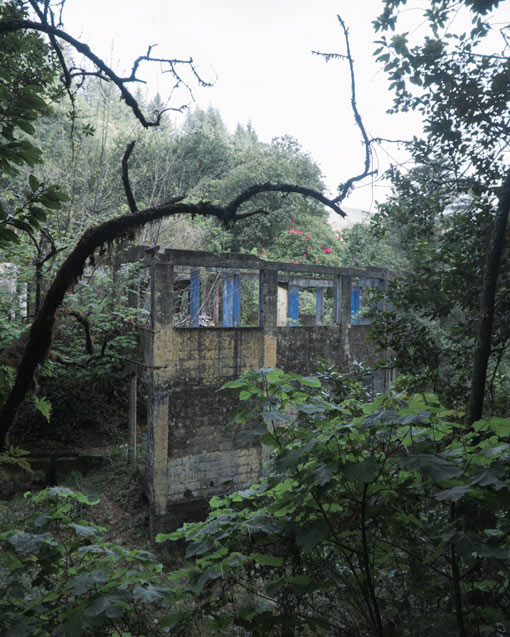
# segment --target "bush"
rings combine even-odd
[[[9,529],[1,534],[0,568],[2,572],[2,585],[0,589],[0,634],[21,637],[27,635],[155,635],[164,634],[159,627],[159,618],[163,619],[174,599],[171,590],[161,584],[161,566],[149,552],[127,549],[104,541],[104,529],[79,519],[80,510],[96,503],[83,495],[64,488],[52,487],[36,495],[26,494],[32,513],[21,529]]]
[[[114,441],[124,438],[127,427],[127,384],[118,383],[115,390],[90,383],[85,383],[71,374],[59,374],[58,376],[41,379],[38,393],[45,396],[51,404],[51,416],[49,421],[37,410],[32,401],[27,400],[21,408],[14,427],[10,434],[11,442],[21,446],[62,446],[81,443],[85,440],[95,439]]]
[[[257,486],[211,501],[212,511],[206,521],[187,525],[171,535],[159,535],[158,540],[188,540],[187,557],[197,561],[185,571],[190,595],[207,600],[209,634],[237,626],[250,634],[291,635],[505,635],[510,629],[510,585],[508,581],[510,522],[507,511],[510,500],[510,420],[496,418],[476,423],[471,431],[457,421],[459,414],[444,409],[433,394],[384,396],[365,404],[351,398],[342,402],[332,401],[331,383],[319,384],[318,380],[268,369],[249,373],[227,386],[238,391],[241,403],[236,422],[256,422],[250,434],[274,449],[269,474]]]

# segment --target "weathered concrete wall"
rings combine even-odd
[[[146,481],[151,510],[151,534],[175,528],[185,521],[200,518],[206,510],[208,497],[248,486],[260,478],[264,453],[258,444],[238,445],[236,441],[239,428],[226,426],[232,405],[229,393],[216,391],[226,382],[237,378],[247,370],[265,367],[280,367],[287,371],[308,374],[314,373],[316,360],[321,355],[341,369],[347,369],[352,361],[360,360],[368,364],[376,362],[371,347],[366,340],[366,326],[351,326],[350,298],[353,274],[359,277],[360,271],[304,266],[307,278],[299,278],[295,266],[264,262],[255,257],[167,251],[163,254],[154,253],[150,258],[152,306],[151,311],[151,329],[144,333],[143,348],[148,371],[146,379],[149,391]],[[186,267],[224,273],[230,269],[259,271],[259,328],[173,327],[174,287],[178,268]],[[327,326],[301,327],[277,327],[278,287],[280,280],[286,284],[335,288],[335,323]],[[370,276],[384,276],[383,271],[369,271]],[[385,378],[378,380],[378,387],[384,389]]]

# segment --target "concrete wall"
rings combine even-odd
[[[368,364],[376,361],[366,340],[366,326],[350,326],[350,297],[353,275],[388,276],[382,270],[366,272],[265,262],[249,255],[224,255],[168,250],[161,254],[156,252],[147,257],[151,270],[151,330],[144,332],[143,349],[148,372],[148,442],[145,477],[151,512],[151,534],[174,529],[187,520],[199,519],[206,511],[208,497],[248,486],[260,478],[264,453],[257,442],[241,446],[236,443],[239,428],[226,426],[232,400],[228,393],[216,391],[226,382],[237,378],[247,370],[265,367],[276,367],[303,374],[313,374],[317,357],[322,356],[341,369],[347,369],[353,360],[362,360]],[[257,271],[259,276],[259,326],[247,328],[173,327],[173,293],[177,270],[184,267],[201,268],[215,272],[228,272],[229,268],[238,272]],[[278,327],[278,285],[282,288],[285,284],[299,285],[336,286],[335,324],[311,327]],[[379,389],[385,389],[386,378],[379,380]],[[301,280],[303,267],[308,278]]]

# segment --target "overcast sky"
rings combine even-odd
[[[90,45],[92,50],[112,63],[114,68],[128,70],[133,59],[145,52],[149,44],[158,44],[155,54],[162,57],[185,58],[192,55],[204,79],[216,79],[215,85],[208,89],[194,89],[196,103],[205,109],[210,105],[218,108],[228,128],[234,130],[238,122],[245,124],[250,120],[261,141],[269,142],[273,137],[286,134],[294,136],[321,167],[328,187],[334,193],[337,185],[362,169],[363,149],[350,107],[350,84],[347,63],[341,60],[326,62],[310,51],[345,52],[343,37],[336,15],[340,13],[349,27],[352,51],[355,62],[359,109],[370,134],[377,137],[400,138],[411,134],[412,126],[402,115],[389,116],[384,113],[392,103],[384,74],[379,70],[372,56],[374,36],[371,23],[382,6],[377,0],[144,0],[67,0],[64,16],[65,28],[69,33]],[[358,188],[345,204],[351,207],[371,209],[374,201],[384,199],[388,187],[367,181],[365,186]],[[153,75],[150,89],[167,96],[170,83],[169,75]],[[380,170],[388,166],[388,158],[384,150],[376,148]],[[397,148],[388,146],[386,150],[397,156]],[[421,12],[415,16],[419,23]]]

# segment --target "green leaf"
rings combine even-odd
[[[39,180],[32,174],[30,174],[28,180],[29,178],[29,185],[33,193],[34,192],[38,189],[38,188],[40,184]]]
[[[271,534],[275,533],[279,530],[279,526],[272,521],[271,517],[261,512],[257,512],[251,517],[247,519],[244,524],[247,529],[251,532],[262,532],[267,534]]]
[[[39,398],[36,396],[34,396],[34,401],[36,409],[45,417],[48,422],[50,421],[50,417],[52,409],[52,406],[48,399],[44,397]]]
[[[300,380],[301,384],[307,386],[316,388],[320,388],[321,386],[320,380],[314,377],[301,377]]]
[[[279,567],[283,565],[283,557],[276,557],[262,554],[258,553],[250,553],[249,557],[262,566],[270,566]]]
[[[20,239],[16,233],[8,228],[4,226],[0,226],[0,241],[7,243],[11,242],[14,243],[20,243]]]
[[[279,369],[273,369],[267,373],[266,378],[269,383],[275,384],[275,383],[279,384],[281,380],[285,375],[283,371]]]
[[[373,481],[380,468],[380,464],[374,458],[370,457],[358,463],[354,463],[348,464],[344,474],[351,480],[360,481],[367,484]]]
[[[296,537],[296,543],[303,553],[309,553],[319,544],[327,538],[329,534],[329,528],[327,523],[323,518],[317,522],[308,524],[301,528]]]
[[[47,218],[47,213],[44,209],[37,206],[29,206],[29,212],[39,221],[44,222]]]
[[[506,471],[504,465],[496,464],[488,468],[479,471],[470,477],[469,482],[472,485],[478,485],[483,487],[488,486],[493,486],[497,490],[509,485],[508,483],[501,480],[500,478],[504,476]]]
[[[97,569],[90,572],[82,574],[70,580],[67,586],[70,589],[77,595],[82,595],[87,592],[97,584],[101,584],[108,581],[108,575],[102,570]]]
[[[133,599],[136,601],[140,601],[144,603],[151,603],[162,599],[170,593],[169,589],[163,587],[159,587],[155,586],[148,582],[145,586],[137,585],[133,590]]]
[[[462,499],[465,494],[471,492],[471,487],[464,485],[459,486],[448,489],[441,491],[435,495],[435,499],[439,501],[443,501],[456,502]]]
[[[508,418],[493,417],[493,418],[478,421],[473,424],[473,428],[477,431],[484,430],[489,430],[494,432],[498,435],[504,437],[510,437],[510,419]]]
[[[209,569],[201,573],[201,574],[191,587],[191,591],[196,594],[200,593],[206,585],[208,583],[222,577],[222,573],[221,570],[215,569]]]
[[[34,534],[18,531],[9,536],[8,541],[18,553],[26,553],[31,552],[41,547],[41,545],[48,543],[55,544],[52,534],[48,532],[43,534]]]
[[[256,437],[261,436],[267,433],[267,426],[263,423],[259,423],[256,427],[249,429],[242,430],[236,437],[236,443],[239,445],[244,445],[249,442],[252,438]]]
[[[73,609],[67,614],[67,618],[62,627],[63,627],[64,633],[66,637],[81,637],[82,633],[83,625],[83,610],[80,608],[76,609]]]
[[[314,469],[309,475],[313,476],[320,486],[324,486],[330,482],[338,469],[338,466],[335,464],[321,464]]]
[[[97,617],[103,614],[107,617],[111,619],[121,616],[124,612],[121,608],[114,605],[117,602],[121,601],[121,599],[118,595],[112,594],[101,595],[94,599],[92,603],[84,609],[84,615],[88,617]]]
[[[419,471],[423,476],[431,479],[437,481],[458,477],[462,474],[462,470],[452,463],[446,460],[440,456],[435,454],[418,454],[405,456],[400,458],[401,467],[409,471]]]
[[[32,124],[27,121],[21,120],[16,121],[18,127],[26,133],[32,136],[35,132],[35,128]]]
[[[96,537],[101,534],[97,529],[91,526],[87,526],[74,523],[70,523],[68,526],[74,529],[77,534],[83,537]]]

